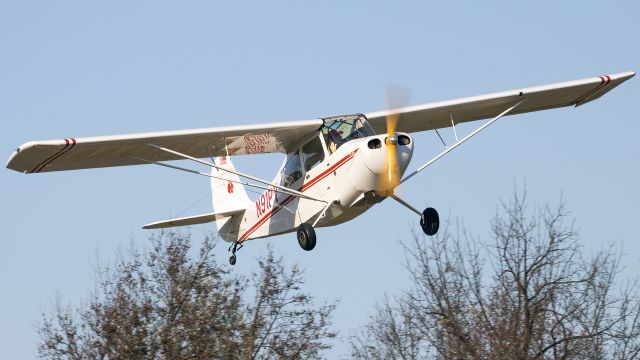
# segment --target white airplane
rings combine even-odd
[[[230,264],[235,265],[237,251],[246,241],[296,231],[299,244],[304,250],[312,250],[316,244],[315,227],[333,226],[350,220],[387,198],[393,199],[418,215],[423,232],[433,236],[439,229],[439,215],[433,207],[420,211],[394,193],[394,189],[490,125],[503,116],[568,106],[578,106],[597,99],[618,85],[634,76],[634,71],[548,85],[518,89],[504,92],[362,114],[345,115],[301,121],[122,135],[27,142],[13,151],[6,168],[29,174],[56,171],[129,165],[154,164],[209,177],[211,182],[213,213],[173,219],[147,224],[143,228],[151,229],[216,222],[220,236],[230,244]],[[236,171],[230,156],[285,152],[287,156],[272,182]],[[414,148],[413,140],[409,133],[434,129],[446,149],[405,176]],[[458,138],[456,124],[483,119],[490,119],[464,138]],[[211,172],[202,172],[163,162],[184,159],[210,167]],[[452,127],[457,142],[446,145],[437,129]],[[254,202],[249,199],[244,185],[265,190]]]

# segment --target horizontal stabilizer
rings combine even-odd
[[[203,214],[187,217],[178,218],[155,222],[144,225],[142,229],[154,229],[172,227],[191,225],[200,224],[211,222],[227,218],[244,213],[245,209],[238,210],[224,212],[212,213]]]

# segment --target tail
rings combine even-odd
[[[212,168],[211,175],[221,178],[211,178],[212,202],[215,213],[227,212],[248,209],[252,204],[243,185],[238,183],[239,179],[238,175],[228,172]],[[243,215],[239,215],[215,221],[220,234],[226,240],[226,235],[236,227],[241,219]],[[230,157],[219,157],[213,161],[216,165],[224,169],[235,171],[235,167],[233,165]],[[232,221],[237,217],[241,218],[236,221]]]

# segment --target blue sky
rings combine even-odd
[[[342,2],[215,2],[113,1],[100,3],[79,1],[4,1],[0,3],[0,111],[2,152],[6,160],[17,145],[34,140],[309,119],[324,116],[384,109],[386,84],[397,84],[412,90],[410,105],[612,73],[640,69],[638,1],[599,2],[557,1],[515,2]],[[532,204],[557,203],[562,195],[573,213],[587,254],[613,241],[625,245],[624,276],[639,273],[640,249],[636,227],[640,200],[639,123],[634,107],[640,98],[640,80],[634,78],[599,100],[577,109],[561,109],[505,118],[409,182],[401,191],[419,208],[430,205],[439,209],[442,221],[462,220],[469,231],[481,239],[489,239],[489,224],[501,199],[507,199],[515,184],[526,184]],[[57,292],[74,305],[93,287],[92,270],[96,252],[108,263],[118,247],[146,243],[145,223],[169,217],[209,212],[208,180],[158,167],[143,166],[30,175],[0,170],[2,235],[0,258],[0,347],[5,358],[34,358],[40,312],[50,311]],[[306,268],[307,289],[320,300],[340,299],[333,324],[345,337],[364,323],[377,301],[410,285],[399,240],[410,239],[415,216],[392,202],[384,202],[350,223],[318,230],[318,244],[312,253],[302,252],[292,234],[250,243],[240,253],[235,272],[250,274],[268,242],[291,264],[296,262]],[[271,179],[282,157],[272,155],[234,159],[238,170]],[[442,150],[435,133],[416,133],[413,169]],[[338,341],[331,357],[347,353],[347,348]],[[219,261],[226,261],[226,248],[219,247]],[[206,228],[192,229],[197,236]]]

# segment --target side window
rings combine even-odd
[[[320,137],[316,137],[307,143],[302,147],[302,157],[304,169],[306,171],[308,171],[315,166],[323,161],[324,157],[324,151],[322,143]]]
[[[285,165],[283,169],[283,185],[286,187],[291,187],[302,177],[302,173],[300,163],[300,156],[298,151],[290,156]]]
[[[323,127],[322,132],[325,139],[325,143],[327,144],[327,148],[330,154],[333,154],[337,149],[340,145],[341,146],[344,142],[339,132],[335,129],[331,129],[327,127]]]

